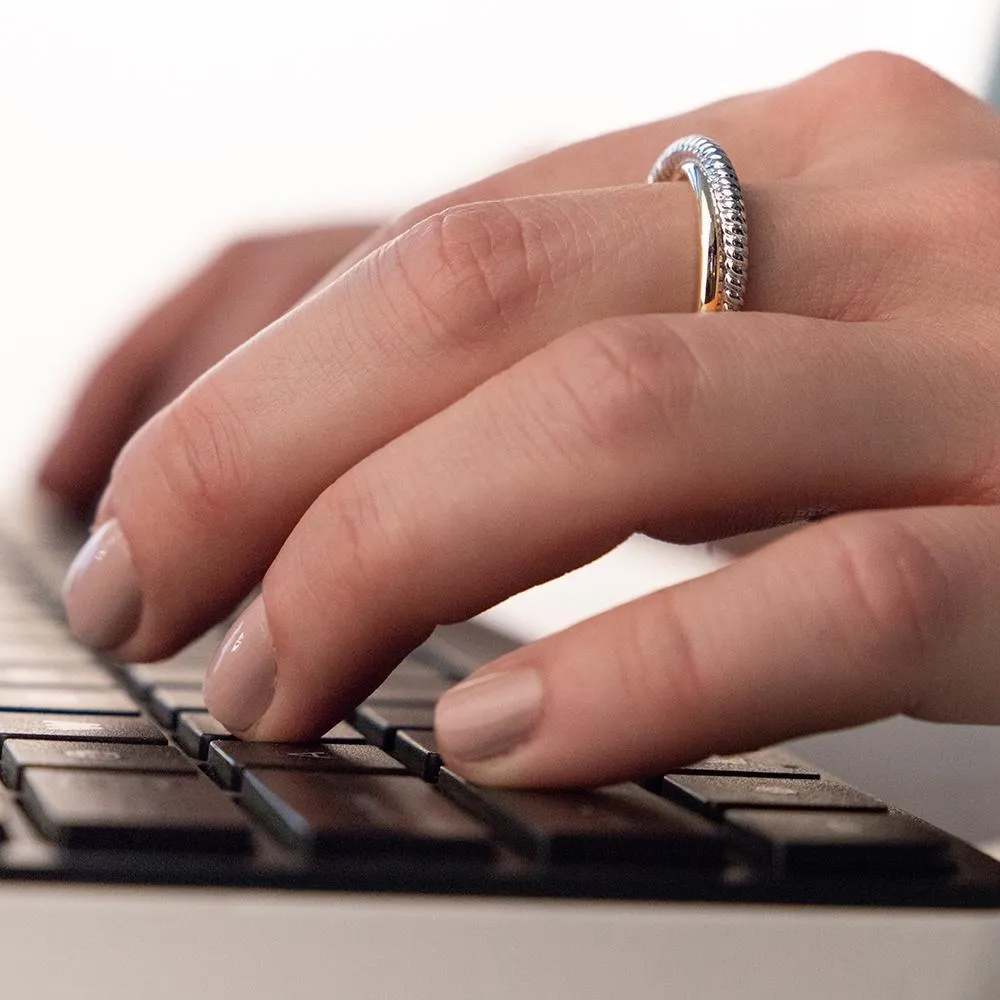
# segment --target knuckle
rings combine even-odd
[[[388,230],[389,238],[394,239],[403,235],[433,216],[438,215],[466,201],[476,199],[462,199],[459,192],[454,192],[434,198],[410,209],[389,224]]]
[[[310,568],[301,575],[307,586],[311,580],[316,593],[315,602],[318,608],[329,608],[331,595],[335,597],[334,604],[366,607],[375,598],[384,599],[389,576],[385,569],[389,561],[401,567],[407,547],[404,543],[401,520],[386,497],[389,491],[376,489],[361,476],[347,474],[323,492],[309,518],[311,529],[303,534],[304,558]],[[330,567],[338,567],[336,572],[330,573]]]
[[[166,495],[183,514],[198,523],[216,524],[232,510],[234,502],[250,488],[249,475],[250,448],[242,432],[239,419],[219,393],[206,385],[162,411],[156,421],[157,433],[150,450],[159,481]]]
[[[537,227],[526,225],[521,215],[500,201],[451,207],[425,218],[392,244],[386,263],[391,269],[387,286],[417,303],[432,337],[433,348],[460,349],[484,340],[494,341],[497,329],[506,330],[524,306],[533,303],[548,279],[548,265],[553,249]]]
[[[659,601],[639,602],[625,618],[625,626],[615,637],[616,654],[614,664],[616,686],[629,709],[640,716],[662,719],[666,712],[668,718],[677,720],[704,719],[706,711],[713,702],[706,689],[706,680],[687,621],[682,614],[670,613]]]
[[[660,318],[623,318],[594,323],[579,330],[560,352],[553,369],[554,405],[570,414],[570,424],[582,437],[581,443],[585,459],[595,446],[605,452],[629,455],[632,446],[646,444],[651,436],[661,436],[665,428],[684,422],[692,407],[701,377],[701,365],[685,336]]]
[[[401,235],[432,216],[440,214],[457,207],[496,199],[503,196],[502,186],[498,182],[498,178],[493,176],[462,187],[424,202],[408,210],[389,225],[388,229],[393,238]]]
[[[873,653],[887,664],[900,664],[905,675],[896,679],[904,703],[912,697],[907,689],[913,680],[911,667],[927,659],[943,620],[953,616],[952,588],[948,576],[926,542],[893,516],[856,515],[829,521],[826,539],[843,591],[840,617],[852,635],[859,635],[864,646],[863,653]],[[872,667],[872,657],[863,654],[859,661],[865,671]]]
[[[224,270],[240,268],[255,258],[266,243],[268,238],[261,234],[245,234],[228,243],[217,254],[215,260],[216,265]]]
[[[872,109],[908,112],[917,106],[926,111],[925,102],[947,89],[956,89],[932,70],[909,57],[882,51],[868,51],[854,54],[834,63],[817,75],[817,82],[826,87],[835,98],[846,96],[854,103]]]

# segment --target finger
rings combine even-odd
[[[437,740],[448,765],[474,781],[497,785],[558,786],[593,785],[655,772],[715,753],[741,752],[810,732],[858,724],[897,713],[971,723],[1000,722],[1000,684],[994,666],[1000,623],[994,611],[1000,594],[1000,513],[994,506],[898,510],[846,515],[811,526],[715,573],[638,600],[502,658],[441,698],[437,711]]]
[[[192,325],[209,302],[224,279],[224,262],[221,257],[169,297],[125,337],[91,374],[42,465],[38,477],[41,486],[67,503],[73,510],[83,513],[103,488],[115,456],[135,428],[134,414],[178,332]]]
[[[262,599],[249,614],[256,643],[230,641],[208,678],[206,696],[216,717],[237,731],[263,739],[300,739],[320,734],[381,680],[385,673],[437,623],[464,619],[521,590],[590,561],[639,529],[682,540],[698,540],[781,520],[808,508],[865,506],[954,497],[978,462],[977,448],[963,462],[961,445],[982,432],[964,416],[966,397],[941,398],[932,418],[912,394],[927,357],[913,346],[913,330],[758,314],[721,317],[644,317],[593,324],[535,353],[355,466],[319,497],[292,532],[264,579]],[[248,634],[243,622],[233,635]]]
[[[248,248],[238,275],[234,274],[214,298],[210,308],[161,366],[151,392],[145,400],[139,419],[143,422],[172,400],[223,357],[290,309],[312,290],[332,265],[377,230],[371,223],[317,228],[257,237],[245,242]]]
[[[254,585],[303,511],[322,489],[359,459],[565,329],[591,318],[633,309],[685,308],[693,297],[695,228],[688,192],[672,185],[626,190],[611,210],[595,216],[606,194],[533,200],[523,205],[474,206],[437,217],[365,261],[229,357],[146,425],[120,454],[101,510],[105,518],[114,515],[128,541],[129,591],[143,594],[121,605],[142,610],[139,622],[91,591],[80,567],[98,565],[89,549],[73,572],[73,586],[89,592],[66,605],[71,624],[81,638],[130,658],[158,657],[209,626]],[[93,606],[109,609],[96,622],[88,612]]]
[[[690,193],[681,185],[653,185],[473,205],[442,212],[373,254],[227,361],[133,440],[118,462],[102,516],[117,515],[130,557],[129,609],[142,608],[138,620],[95,598],[70,603],[78,608],[108,607],[106,620],[69,619],[80,637],[134,659],[162,656],[212,623],[254,584],[293,525],[321,490],[358,460],[541,344],[586,321],[617,314],[688,309],[692,296],[695,242]],[[768,187],[747,190],[755,243],[751,307],[862,319],[871,302],[866,291],[886,272],[891,226],[871,226],[871,207],[861,198],[820,210],[816,200],[830,197],[821,187],[793,184],[767,204]],[[86,553],[74,571],[74,586],[89,578],[78,573],[99,549]],[[730,131],[758,135],[747,114]],[[896,206],[911,204],[897,192]]]
[[[102,513],[115,516],[129,544],[134,608],[141,605],[140,619],[111,611],[99,621],[77,617],[76,610],[117,606],[89,596],[68,605],[70,623],[84,640],[137,659],[164,655],[217,620],[254,585],[313,498],[360,459],[561,333],[595,319],[635,312],[684,312],[693,300],[696,235],[689,189],[665,183],[466,206],[434,217],[369,258],[234,354],[135,436],[118,460]],[[847,205],[821,205],[830,194],[809,185],[747,190],[750,216],[757,220],[749,307],[856,319],[899,292],[898,273],[911,281],[918,268],[903,258],[900,272],[884,266],[894,229],[884,224],[862,242],[849,237],[869,219],[872,203],[886,201],[880,189],[861,193]],[[93,563],[90,549],[73,571],[74,586],[87,586],[78,570]],[[910,203],[902,188],[893,203],[903,214]]]
[[[832,143],[842,133],[858,139],[855,120],[860,110],[869,131],[900,111],[890,100],[903,107],[953,87],[911,61],[879,53],[848,59],[791,86],[732,98],[668,119],[590,139],[535,158],[419,207],[392,225],[372,233],[351,232],[332,272],[328,261],[308,281],[286,297],[288,306],[324,275],[325,284],[416,223],[448,207],[468,202],[631,183],[638,180],[669,140],[695,131],[712,135],[730,152],[746,182],[794,176],[834,148],[841,158],[851,153],[852,143]],[[238,257],[252,245],[250,240],[228,251],[190,287],[181,290],[139,326],[94,373],[39,473],[40,484],[76,508],[85,509],[104,485],[114,457],[137,426],[225,353],[283,311],[264,296],[269,308],[251,308],[255,289],[235,300],[251,323],[235,335],[191,337],[192,358],[182,354],[165,359],[177,335],[192,328],[201,306],[218,298],[212,292]],[[813,150],[803,150],[802,136],[819,137],[817,105],[834,110],[840,126]],[[912,116],[907,116],[909,132],[881,148],[900,152],[913,142]],[[205,324],[210,331],[227,322],[225,303]],[[769,142],[761,144],[756,124],[767,115]]]
[[[79,512],[91,507],[108,479],[113,460],[135,429],[223,356],[296,303],[328,271],[329,267],[374,230],[371,224],[312,229],[243,240],[229,247],[192,281],[186,284],[137,326],[91,375],[39,471],[40,484]]]

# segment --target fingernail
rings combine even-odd
[[[70,567],[63,584],[62,594],[68,623],[74,634],[84,643],[96,649],[113,649],[126,640],[134,631],[139,622],[142,600],[138,576],[133,563],[129,545],[116,519],[109,519],[97,529],[79,551]]]
[[[527,739],[536,727],[541,716],[543,689],[541,678],[535,669],[518,668],[513,670],[498,671],[471,679],[450,690],[439,699],[435,719],[438,738],[455,757],[467,761],[480,761],[506,753]]]
[[[246,730],[260,719],[272,701],[276,682],[276,660],[263,601],[259,597],[248,608],[227,634],[206,674],[204,692],[206,705],[213,716],[235,734]]]

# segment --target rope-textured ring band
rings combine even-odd
[[[692,135],[679,139],[666,148],[654,164],[647,177],[649,183],[677,180],[685,176],[694,190],[698,206],[701,252],[698,312],[735,311],[742,308],[746,289],[748,258],[747,226],[741,187],[730,159],[720,147],[704,136]]]

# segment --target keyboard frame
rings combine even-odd
[[[6,981],[34,1000],[175,1000],[188,994],[314,1000],[319,996],[429,1000],[509,1000],[513,997],[601,1000],[620,995],[711,1000],[888,1000],[995,1000],[1000,994],[1000,916],[997,912],[703,904],[582,902],[206,889],[98,887],[0,882],[0,937]]]

